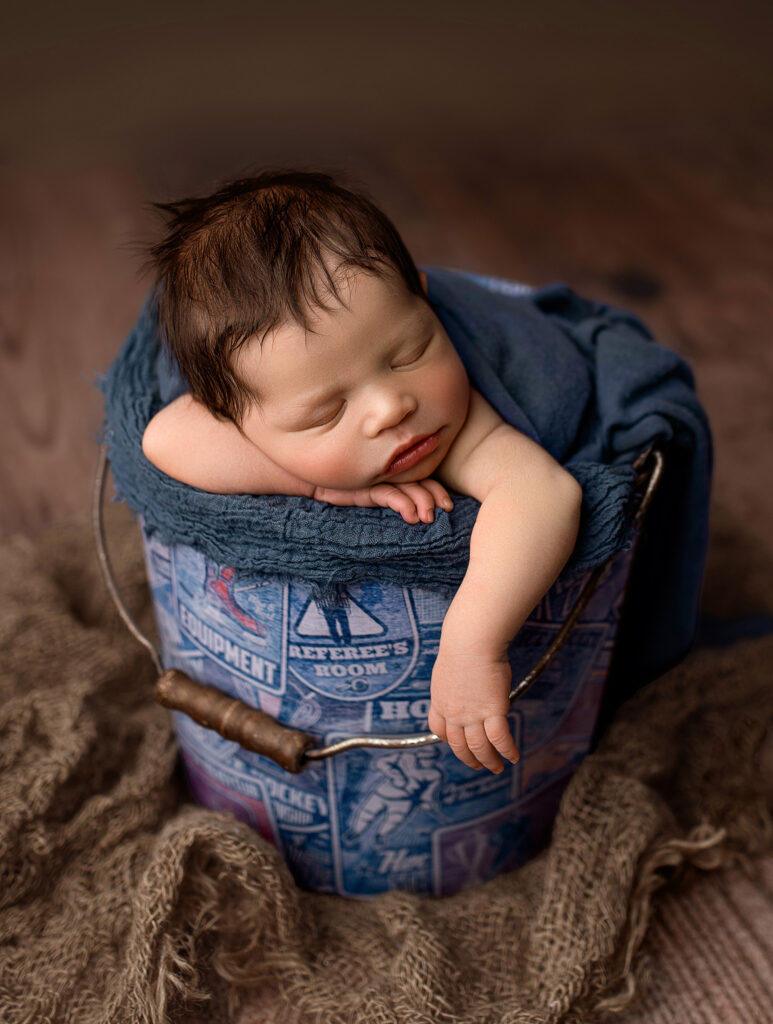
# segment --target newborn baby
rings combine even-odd
[[[502,772],[501,756],[514,763],[519,755],[507,722],[511,674],[506,650],[515,634],[560,573],[576,542],[582,495],[579,485],[545,450],[504,421],[470,383],[461,361],[426,297],[426,285],[392,223],[371,201],[321,174],[282,171],[232,183],[210,196],[161,206],[169,217],[167,236],[152,249],[161,330],[191,389],[152,417],[143,437],[143,453],[158,469],[181,482],[210,492],[297,495],[335,504],[390,507],[412,523],[432,521],[435,507],[452,508],[446,488],[474,497],[482,504],[471,536],[469,567],[445,617],[432,675],[429,726],[467,766]]]

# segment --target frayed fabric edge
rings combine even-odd
[[[641,993],[640,980],[635,969],[634,960],[642,945],[651,921],[653,896],[659,890],[668,884],[677,872],[688,865],[707,872],[728,866],[740,856],[738,852],[726,843],[728,836],[726,829],[703,822],[691,830],[685,838],[672,838],[658,844],[642,857],[628,919],[628,936],[624,947],[622,970],[616,984],[619,989],[604,996],[594,1004],[593,1008],[596,1013],[617,1014],[626,1011]]]

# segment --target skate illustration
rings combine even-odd
[[[246,630],[258,636],[266,638],[267,633],[266,628],[240,606],[235,597],[235,569],[230,567],[215,567],[207,561],[205,587],[216,595],[225,608],[230,617],[234,619]]]

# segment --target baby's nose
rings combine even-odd
[[[398,425],[417,408],[417,402],[414,396],[406,392],[388,388],[384,388],[373,392],[368,396],[366,414],[366,428],[369,436],[377,436],[380,432]]]

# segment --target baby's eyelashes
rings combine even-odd
[[[400,362],[392,364],[392,369],[400,369],[415,364],[423,356],[433,339],[434,331],[433,335],[420,345],[420,347],[412,352]]]
[[[346,399],[343,399],[334,404],[332,402],[311,410],[292,411],[286,414],[282,413],[275,415],[274,421],[280,430],[287,433],[300,433],[333,425],[342,417],[347,405]]]
[[[324,413],[312,423],[307,425],[306,429],[313,429],[314,427],[318,427],[330,425],[339,418],[345,407],[346,402],[341,402],[334,410]]]

